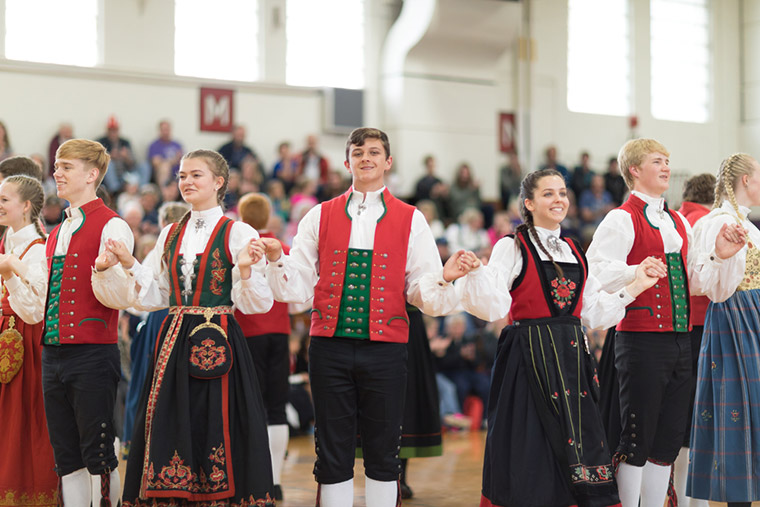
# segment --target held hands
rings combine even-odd
[[[715,246],[715,251],[717,256],[722,259],[726,259],[731,257],[737,253],[747,242],[747,230],[739,224],[724,224],[721,229],[716,239]]]
[[[95,267],[97,271],[104,271],[120,262],[124,268],[129,269],[133,266],[136,261],[123,242],[112,239],[106,239],[105,248],[98,256],[95,261]]]
[[[265,254],[264,246],[259,243],[259,241],[254,239],[249,242],[248,247],[240,250],[237,261],[238,266],[242,268],[248,268],[262,259]]]
[[[655,285],[659,279],[667,276],[667,269],[664,263],[659,259],[652,257],[646,257],[637,267],[634,281],[625,288],[632,297],[636,297],[643,292]]]
[[[273,238],[259,238],[256,242],[262,248],[266,255],[269,262],[275,262],[281,258],[283,252],[282,249],[282,245],[277,239]]]
[[[444,266],[443,273],[443,277],[446,282],[451,282],[465,275],[474,269],[480,267],[481,262],[473,252],[469,251],[460,250],[449,257]]]

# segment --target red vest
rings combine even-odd
[[[646,332],[674,332],[672,306],[670,276],[659,280],[654,286],[640,294],[626,309],[626,315],[616,328],[619,331]],[[658,229],[652,226],[648,221],[645,214],[646,202],[631,194],[626,202],[618,208],[630,214],[633,223],[635,239],[626,261],[628,265],[637,265],[649,256],[655,257],[667,264],[662,237]],[[687,263],[688,243],[686,227],[678,214],[666,207],[667,212],[673,221],[676,229],[682,240],[681,255],[684,277],[683,283],[688,297],[688,278]],[[688,323],[691,329],[691,316]]]
[[[691,312],[691,316],[692,324],[696,326],[703,326],[705,322],[706,311],[710,301],[707,296],[690,296]],[[710,209],[698,203],[687,202],[683,202],[679,211],[693,227],[697,220],[709,213]]]
[[[405,274],[409,238],[414,207],[394,198],[386,188],[381,195],[387,212],[378,219],[374,239],[370,287],[369,332],[371,340],[404,343],[408,342],[409,322],[406,311]],[[314,336],[334,336],[341,302],[351,228],[351,219],[346,211],[351,190],[321,205],[319,240],[319,280],[315,289],[310,332]]]
[[[538,263],[542,262],[535,250],[521,232],[514,236],[519,243],[523,259],[523,266],[521,272],[515,280],[510,291],[512,298],[512,303],[509,315],[513,321],[528,319],[546,318],[555,316],[554,309],[550,294],[546,292],[547,287],[542,282],[543,276],[539,271],[540,267]],[[584,285],[587,275],[587,263],[585,257],[575,243],[567,238],[563,238],[569,245],[580,265]],[[580,318],[582,307],[582,299],[583,285],[577,289],[577,301],[571,315]]]
[[[275,301],[270,311],[265,313],[255,314],[245,314],[236,309],[235,313],[235,317],[243,331],[245,337],[258,336],[268,334],[290,334],[291,328],[290,317],[288,311],[288,304]],[[273,234],[268,232],[264,232],[259,234],[262,237],[275,238]],[[290,249],[288,246],[281,242],[284,254],[288,254]]]
[[[117,344],[118,311],[102,305],[93,294],[91,283],[92,267],[98,254],[102,231],[107,222],[118,215],[106,206],[101,199],[94,199],[81,207],[85,219],[81,226],[73,233],[65,258],[60,287],[48,287],[48,296],[53,288],[60,291],[60,304],[57,309],[59,321],[59,344]],[[60,223],[49,235],[46,245],[46,253],[49,272],[52,271],[53,258],[60,228]]]

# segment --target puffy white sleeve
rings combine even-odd
[[[32,246],[23,257],[22,261],[28,267],[23,277],[14,276],[4,282],[9,294],[9,303],[13,311],[27,324],[35,324],[43,320],[47,293],[48,279],[48,271],[46,262],[45,243]]]
[[[747,250],[747,244],[731,258],[722,260],[715,253],[715,241],[723,225],[736,223],[736,219],[728,213],[711,213],[695,223],[693,245],[689,252],[690,276],[690,287],[693,294],[706,294],[712,301],[721,302],[729,298],[736,290],[743,278],[745,269]],[[755,227],[748,222],[742,224],[749,229]]]
[[[498,241],[494,247],[488,264],[477,268],[461,279],[455,282],[461,294],[461,304],[466,311],[479,318],[490,322],[503,318],[509,313],[511,307],[512,299],[510,292],[512,285],[522,269],[523,261],[518,242],[512,237],[504,237]]]
[[[118,263],[99,274],[93,267],[91,279],[93,293],[102,304],[110,308],[124,310],[130,306],[128,302],[134,299],[134,288],[131,275]],[[128,225],[122,218],[114,217],[106,223],[101,234],[99,253],[104,252],[106,240],[111,239],[123,242],[128,251],[132,252],[134,248],[134,237]]]
[[[319,240],[319,228],[321,213],[321,205],[317,205],[309,211],[299,223],[297,233],[293,240],[293,245],[288,255],[283,254],[279,260],[266,264],[266,278],[277,301],[291,303],[305,303],[312,300],[318,279],[319,256],[318,252]]]
[[[593,275],[589,274],[584,287],[583,296],[583,306],[581,312],[581,319],[583,324],[591,329],[605,329],[613,326],[620,322],[625,316],[625,307],[635,300],[628,292],[625,288],[620,289],[614,293],[609,293],[603,290],[601,282]]]
[[[595,232],[591,243],[586,254],[589,264],[589,273],[597,278],[604,290],[612,292],[622,289],[635,278],[635,272],[637,265],[627,265],[627,258],[633,245],[635,234],[632,221],[630,215],[624,210],[617,209],[609,212],[600,224]]]
[[[241,279],[239,266],[235,265],[232,271],[232,301],[237,309],[246,314],[265,313],[269,311],[273,304],[273,295],[264,273],[267,259],[263,258],[251,267],[251,276],[246,280]],[[233,261],[236,262],[237,257],[243,248],[247,248],[251,240],[260,238],[258,232],[251,226],[243,222],[235,222],[232,226],[229,246]]]
[[[431,230],[420,210],[415,210],[413,215],[407,252],[406,275],[406,296],[409,303],[415,305],[426,314],[434,316],[446,315],[455,311],[459,303],[459,297],[454,284],[447,282],[443,279],[443,268],[439,252]]]

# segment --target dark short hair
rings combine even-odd
[[[347,140],[346,145],[346,160],[349,160],[350,145],[363,146],[367,139],[378,139],[382,142],[385,152],[386,159],[388,159],[391,155],[389,140],[387,134],[380,130],[375,128],[365,127],[361,127],[352,131]]]
[[[39,165],[30,158],[25,156],[16,156],[5,159],[0,163],[0,176],[7,178],[16,175],[26,175],[41,181],[42,177],[42,171]]]
[[[682,197],[684,201],[705,204],[713,201],[716,182],[716,177],[708,173],[692,176],[684,184]]]

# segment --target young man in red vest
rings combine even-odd
[[[118,311],[101,303],[101,295],[94,292],[91,280],[93,266],[107,239],[121,240],[131,252],[134,241],[130,226],[96,197],[96,190],[104,178],[110,158],[104,147],[97,142],[76,138],[62,144],[56,152],[54,178],[58,196],[70,203],[62,223],[50,233],[46,246],[49,275],[42,357],[43,390],[48,429],[55,456],[57,472],[61,478],[63,503],[68,506],[84,506],[101,505],[101,496],[107,505],[116,506],[120,495],[118,459],[115,453],[113,416],[117,387],[120,377],[120,357],[117,341]],[[123,269],[118,265],[109,269]]]
[[[622,507],[661,507],[665,501],[672,466],[680,449],[687,423],[692,374],[690,328],[689,277],[700,275],[688,269],[693,260],[688,258],[691,227],[681,214],[668,208],[663,197],[670,180],[669,153],[663,145],[652,139],[636,139],[625,143],[618,156],[619,164],[631,194],[623,205],[609,213],[598,227],[587,254],[590,271],[602,282],[604,291],[615,292],[632,280],[638,264],[648,264],[650,256],[662,260],[668,268],[668,276],[640,295],[628,306],[625,318],[618,324],[615,339],[615,364],[618,379],[622,430],[615,456],[620,462],[617,478]],[[724,228],[708,261],[718,263],[736,253],[744,243],[744,230],[738,227]]]
[[[311,317],[310,378],[315,408],[315,441],[317,460],[313,471],[319,485],[318,504],[324,507],[350,507],[353,503],[353,479],[354,449],[358,426],[362,441],[366,480],[366,498],[368,507],[389,507],[399,504],[398,482],[401,465],[399,456],[406,376],[406,346],[409,328],[405,306],[407,301],[431,315],[444,315],[456,307],[458,301],[451,282],[471,270],[473,257],[457,251],[442,268],[433,236],[422,214],[411,206],[393,197],[385,186],[384,178],[392,163],[387,135],[378,129],[360,128],[352,132],[346,144],[346,167],[352,176],[353,185],[349,191],[312,209],[300,223],[290,255],[283,255],[279,241],[263,237],[268,259],[267,276],[277,300],[295,302],[314,301]]]

